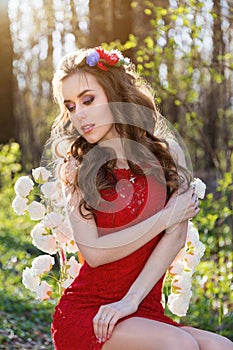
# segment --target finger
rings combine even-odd
[[[101,343],[102,342],[104,341],[104,330],[107,326],[105,318],[102,315],[100,319],[99,317],[97,329],[97,335],[99,336],[97,336]]]
[[[93,321],[93,327],[94,333],[97,339],[99,339],[98,334],[98,321],[97,314],[93,319],[92,323]]]
[[[113,315],[107,315],[103,321],[102,322],[102,342],[104,342],[108,339],[108,335],[109,325],[113,317]]]
[[[111,336],[114,328],[116,324],[119,319],[119,316],[116,314],[115,314],[110,321],[108,327],[107,338],[108,340]]]
[[[105,312],[105,306],[104,305],[100,306],[100,307],[98,311],[93,319],[93,326],[94,332],[96,336],[99,340],[100,337],[99,336],[99,321],[100,319],[106,317],[104,316]]]
[[[102,329],[101,322],[103,321],[102,319],[101,321],[102,313],[98,312],[95,317],[94,316],[93,323],[94,333],[98,340],[101,342],[102,334]]]
[[[103,342],[107,339],[107,335],[108,325],[111,318],[111,316],[98,313],[93,320],[94,332],[99,342]]]
[[[198,194],[194,194],[192,197],[192,201],[193,201],[195,207],[199,205],[199,199],[197,195]]]
[[[193,216],[195,216],[200,212],[200,208],[199,207],[195,209],[195,215]]]

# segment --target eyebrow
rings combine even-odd
[[[81,92],[81,93],[77,95],[77,98],[83,97],[82,96],[86,93],[94,90],[88,89],[85,90]],[[64,103],[71,102],[71,100],[64,100]]]

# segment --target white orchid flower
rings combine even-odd
[[[46,210],[45,206],[41,203],[34,201],[33,201],[28,205],[27,210],[32,221],[33,220],[40,220],[44,217]]]
[[[206,247],[199,241],[199,234],[197,229],[190,220],[188,224],[188,229],[186,243],[184,248],[180,252],[175,259],[169,268],[169,272],[172,277],[171,286],[173,292],[169,295],[168,300],[168,307],[170,311],[179,316],[185,316],[188,309],[189,303],[191,297],[192,277],[196,267],[204,253]],[[199,198],[204,198],[206,186],[200,179],[194,179],[193,183],[196,187],[196,191]]]
[[[52,201],[54,201],[58,199],[59,198],[59,194],[58,187],[57,189],[58,183],[55,181],[50,181],[52,182],[47,182],[42,185],[41,187],[41,191],[46,198]]]
[[[36,182],[40,184],[47,182],[49,178],[52,175],[50,171],[49,171],[44,167],[37,167],[39,168],[32,169],[32,175],[35,181]]]
[[[64,244],[64,248],[67,253],[71,253],[73,254],[78,252],[79,250],[79,249],[75,241],[73,240],[70,241]]]
[[[27,197],[32,190],[34,186],[34,184],[32,180],[27,176],[21,176],[16,182],[14,186],[14,189],[17,195],[23,197]]]
[[[194,178],[194,181],[192,182],[196,187],[196,192],[199,198],[202,199],[203,199],[205,195],[206,187],[205,183],[199,178]]]
[[[40,301],[50,299],[52,293],[52,289],[50,285],[45,281],[42,281],[40,285],[36,288],[35,292],[36,292],[37,299],[42,300]]]
[[[61,287],[65,289],[69,287],[74,280],[73,278],[69,277],[64,281],[62,282]]]
[[[28,289],[32,291],[35,291],[38,286],[39,286],[40,282],[40,278],[34,274],[34,271],[28,267],[26,267],[23,271],[22,278],[22,282],[24,286]]]
[[[190,291],[190,293],[185,295],[183,294],[177,294],[171,293],[168,298],[168,304],[167,302],[170,311],[174,314],[178,315],[180,317],[185,316],[187,312],[189,305],[190,299],[192,294]]]
[[[50,229],[52,229],[56,228],[62,224],[64,219],[64,216],[62,214],[55,212],[51,212],[44,217],[43,222],[44,226]]]
[[[63,243],[67,243],[72,240],[74,239],[73,236],[73,232],[71,227],[68,221],[65,221],[63,222],[53,230],[54,235],[55,235],[58,242]]]
[[[14,199],[12,203],[12,207],[17,215],[23,215],[25,212],[27,208],[28,199],[20,196],[18,194]]]
[[[32,262],[32,271],[33,271],[35,275],[40,275],[46,272],[50,271],[55,262],[54,258],[52,256],[45,254],[47,255],[41,255],[35,258],[34,259]]]
[[[49,254],[55,254],[57,251],[57,246],[55,237],[47,232],[46,228],[40,223],[38,223],[33,229],[31,232],[31,235],[33,239],[32,242],[38,249]]]
[[[66,265],[68,267],[66,271],[67,271],[67,274],[72,278],[74,278],[78,276],[80,269],[82,265],[79,263],[77,261],[73,255],[68,261]]]

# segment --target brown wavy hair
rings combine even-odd
[[[93,187],[99,192],[104,189],[113,188],[117,181],[112,170],[116,165],[116,157],[113,149],[88,143],[74,128],[70,121],[68,111],[64,105],[61,87],[63,79],[77,73],[84,75],[88,73],[94,77],[105,92],[115,123],[116,130],[122,139],[128,165],[134,173],[147,175],[152,174],[160,181],[164,181],[167,188],[167,200],[178,189],[181,183],[185,181],[189,184],[190,180],[187,172],[182,168],[182,176],[178,174],[178,167],[171,155],[166,139],[173,137],[156,107],[154,101],[154,97],[151,88],[143,78],[137,74],[133,65],[116,67],[108,67],[108,71],[103,71],[96,66],[91,67],[86,64],[87,49],[82,49],[64,57],[55,73],[53,81],[53,91],[54,97],[60,108],[60,113],[54,123],[51,135],[55,144],[54,150],[57,156],[61,156],[58,146],[64,141],[69,141],[71,145],[64,159],[66,164],[69,157],[74,157],[77,161],[74,189],[77,185],[82,190],[83,198],[79,205],[79,211],[83,217],[88,218],[95,216],[95,211],[89,203],[93,203]],[[89,213],[85,215],[83,211],[84,207]],[[149,167],[140,167],[139,165],[149,165]]]

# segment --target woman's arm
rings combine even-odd
[[[139,305],[144,298],[167,270],[181,249],[184,247],[186,240],[188,225],[188,220],[175,225],[168,228],[149,258],[142,271],[129,290],[125,297],[127,298],[133,295],[133,299]],[[186,164],[183,152],[179,146],[173,141],[170,145],[170,150],[173,157],[180,166],[186,169]],[[198,205],[198,201],[196,201],[196,205]]]
[[[147,219],[137,224],[107,235],[100,237],[94,219],[88,220],[84,219],[80,214],[77,208],[80,200],[78,190],[73,193],[72,186],[65,186],[64,191],[65,197],[67,201],[67,211],[73,231],[75,239],[84,258],[88,264],[94,267],[118,260],[137,250],[167,228],[187,219],[191,218],[196,214],[195,205],[195,199],[193,195],[192,189],[180,195],[175,196],[171,198],[165,208]],[[70,166],[71,170],[75,166],[71,164]],[[72,172],[69,169],[69,174]]]
[[[141,272],[130,288],[125,296],[120,301],[106,305],[101,306],[93,321],[94,330],[97,338],[105,340],[111,336],[114,326],[118,320],[135,312],[142,301],[164,274],[182,248],[184,247],[186,239],[188,224],[187,220],[169,228],[163,236],[150,256]],[[185,167],[185,161],[182,150],[175,144],[172,144],[171,149],[172,157],[176,157],[179,163],[183,167]],[[102,321],[103,314],[105,319]]]
[[[173,231],[172,234],[165,234],[159,242],[149,258],[142,271],[129,290],[125,297],[129,297],[133,296],[134,300],[137,302],[138,306],[141,302],[163,275],[167,270],[181,249],[184,247],[186,239],[188,225],[188,221],[180,223]]]
[[[143,269],[124,297],[120,301],[113,303],[101,306],[98,312],[93,319],[93,325],[95,334],[97,338],[103,341],[110,338],[115,325],[118,320],[137,311],[138,307],[141,302],[165,273],[182,247],[184,247],[188,221],[187,221],[180,224],[174,229],[172,234],[165,234],[159,242],[147,261]]]
[[[195,199],[192,195],[193,191],[192,189],[185,193],[172,198],[168,203],[166,207],[154,215],[139,223],[122,230],[100,237],[94,219],[86,220],[79,215],[78,210],[68,210],[68,214],[73,231],[74,237],[84,258],[90,266],[94,267],[121,259],[135,251],[141,247],[167,228],[194,216],[197,211],[195,208]],[[72,194],[73,199],[78,194]],[[78,204],[78,198],[74,201]]]

